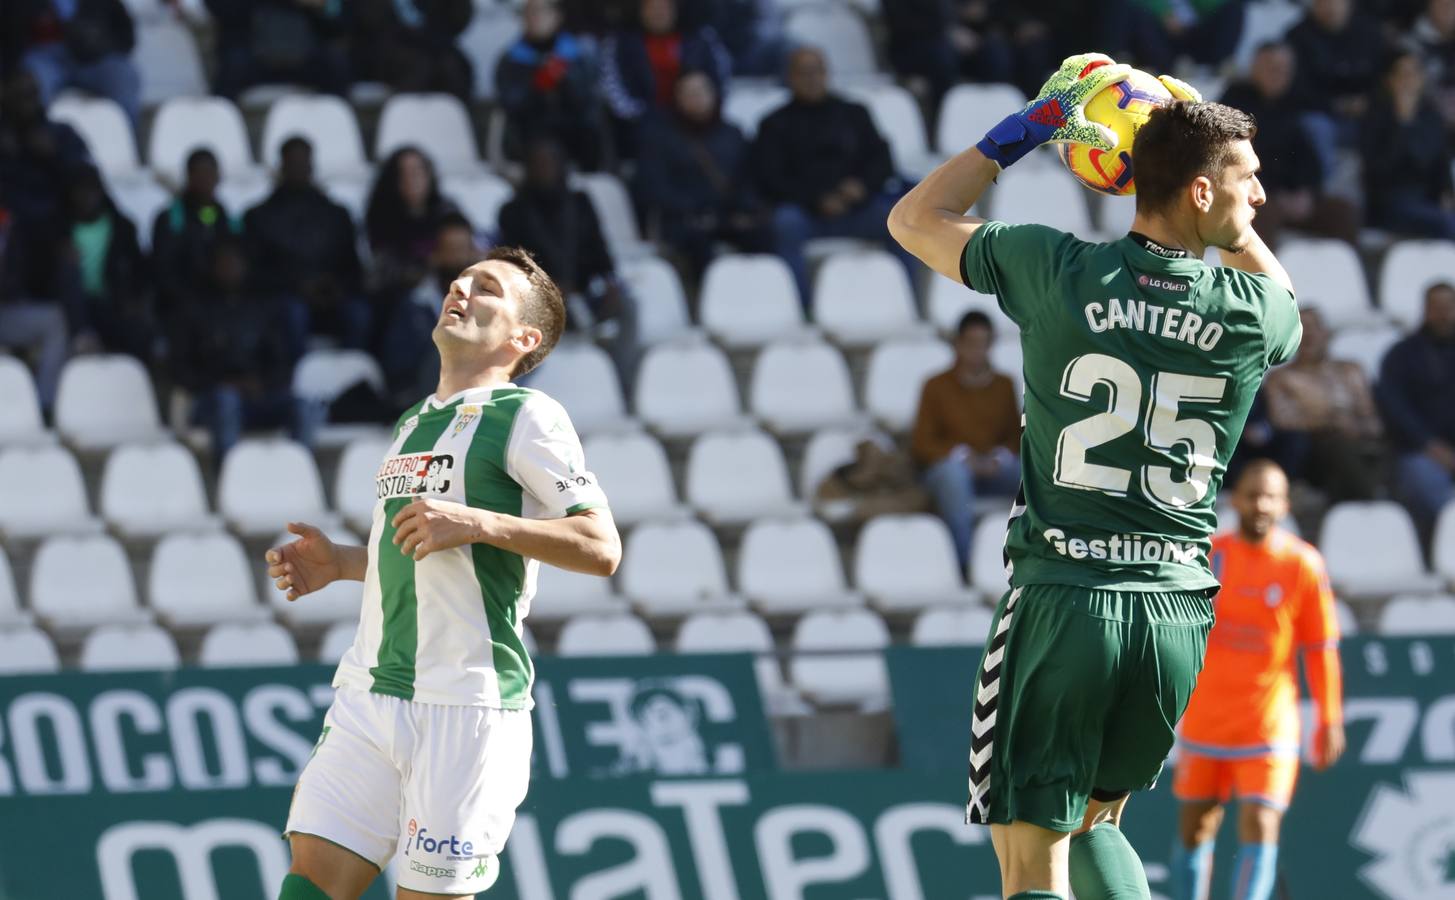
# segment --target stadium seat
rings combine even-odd
[[[624,396],[615,365],[604,350],[586,341],[562,341],[529,377],[527,385],[548,395],[559,402],[567,411],[578,434],[586,435],[605,430],[619,430],[633,424],[625,409]]]
[[[707,333],[728,347],[756,347],[777,339],[794,336],[806,330],[803,311],[790,269],[780,257],[765,254],[725,254],[715,258],[705,270],[699,297],[700,320]]]
[[[655,256],[644,256],[619,265],[619,273],[636,300],[638,311],[638,338],[642,344],[647,346],[681,337],[692,331],[687,300],[679,275],[669,262]]]
[[[755,655],[754,667],[760,693],[769,716],[801,715],[810,711],[795,690],[786,684],[770,630],[762,618],[750,612],[698,613],[691,615],[682,622],[677,633],[675,650],[679,653],[751,653]]]
[[[627,538],[618,577],[622,591],[643,614],[650,617],[683,615],[700,611],[717,610],[743,606],[742,598],[730,594],[723,556],[717,539],[709,528],[694,519],[679,522],[646,524],[632,530]]]
[[[108,193],[120,212],[138,228],[137,234],[140,250],[150,252],[153,227],[156,216],[173,202],[171,195],[150,177],[131,180],[112,182],[107,185]]]
[[[1347,328],[1336,332],[1330,343],[1328,351],[1330,358],[1337,360],[1345,360],[1357,363],[1372,384],[1378,381],[1383,360],[1389,349],[1405,336],[1399,329],[1391,327]]]
[[[1092,225],[1087,204],[1087,191],[1062,167],[1058,165],[1035,168],[1012,168],[1002,173],[989,200],[991,218],[1016,224],[1029,223],[1043,224],[1075,235],[1084,240],[1098,240],[1100,236]]]
[[[815,432],[809,439],[803,453],[798,484],[799,495],[807,501],[812,501],[816,496],[819,486],[836,468],[854,461],[858,442],[867,439],[875,439],[885,446],[888,441],[887,436],[865,425],[860,426],[826,428]]]
[[[1395,596],[1382,607],[1378,627],[1379,633],[1386,636],[1399,635],[1417,636],[1440,635],[1455,635],[1455,596],[1446,594],[1433,596]]]
[[[636,433],[591,435],[582,442],[588,469],[595,475],[607,496],[613,516],[618,523],[628,525],[653,519],[679,518],[686,514],[686,508],[679,500],[666,453],[659,442],[648,434]]]
[[[1440,240],[1402,240],[1390,247],[1384,257],[1380,271],[1378,300],[1383,313],[1404,328],[1416,328],[1423,319],[1424,292],[1431,284],[1443,281],[1455,284],[1455,242]]]
[[[240,441],[223,460],[218,489],[218,509],[227,522],[243,535],[255,537],[272,534],[289,521],[302,521],[320,525],[327,518],[321,480],[313,455],[302,445],[289,440],[252,438]]]
[[[1288,239],[1279,247],[1278,258],[1298,289],[1298,301],[1300,308],[1318,308],[1328,326],[1336,330],[1352,326],[1368,326],[1378,323],[1379,317],[1371,302],[1366,277],[1357,252],[1346,242],[1335,239]]]
[[[846,6],[831,3],[795,8],[788,13],[785,30],[789,39],[794,43],[816,47],[824,54],[830,79],[835,83],[843,85],[884,80],[876,62],[872,38],[862,17]]]
[[[168,625],[190,627],[226,622],[251,622],[270,617],[270,611],[258,603],[250,565],[242,544],[227,533],[200,534],[178,532],[166,535],[154,548],[148,573],[147,597],[150,606]]]
[[[325,94],[285,95],[269,107],[263,127],[261,159],[264,165],[271,169],[279,167],[281,145],[296,134],[305,138],[312,144],[315,175],[322,180],[342,176],[360,177],[370,173],[359,125],[352,107],[342,98]]]
[[[376,161],[383,161],[395,150],[404,146],[415,146],[428,150],[439,174],[478,174],[484,172],[473,127],[464,104],[452,95],[440,93],[402,93],[391,96],[381,109],[373,152]]]
[[[299,359],[293,371],[292,393],[302,399],[330,403],[357,383],[365,383],[381,393],[385,390],[384,377],[378,363],[372,355],[362,350],[330,349],[320,349],[307,352]]]
[[[835,253],[821,265],[814,278],[812,308],[814,321],[835,342],[850,346],[867,346],[892,337],[924,335],[927,330],[919,320],[915,305],[912,285],[904,266],[886,250],[875,249],[851,253]]]
[[[471,223],[477,233],[494,233],[498,226],[498,217],[500,210],[513,194],[508,182],[499,176],[488,172],[471,174],[443,174],[440,183],[442,193],[457,204]]]
[[[225,210],[235,210],[239,218],[248,210],[266,200],[274,188],[273,183],[257,172],[238,178],[228,178],[218,185],[216,196],[219,203]]]
[[[16,628],[0,628],[0,675],[46,674],[60,671],[60,660],[53,642],[45,632],[36,627],[27,626]]]
[[[768,115],[786,104],[790,98],[789,89],[777,84],[765,84],[754,82],[734,82],[727,91],[723,102],[721,115],[725,120],[739,128],[750,140],[755,136],[759,123]]]
[[[1295,0],[1265,0],[1258,3],[1248,4],[1245,8],[1241,35],[1230,59],[1224,62],[1224,69],[1236,72],[1247,72],[1257,50],[1265,42],[1281,40],[1306,14],[1306,7]],[[1204,91],[1202,96],[1211,97],[1220,95]]]
[[[477,100],[492,100],[495,96],[497,66],[501,58],[520,36],[520,21],[516,10],[504,4],[491,3],[482,7],[478,4],[469,25],[457,38],[456,44],[469,60],[473,71],[473,97]]]
[[[855,705],[865,712],[883,710],[889,703],[889,684],[882,652],[889,643],[888,631],[881,617],[867,610],[820,611],[807,614],[797,623],[792,636],[793,656],[789,664],[790,681],[808,699],[821,706]]]
[[[950,89],[941,102],[935,141],[935,147],[941,156],[951,156],[971,147],[1006,116],[1023,108],[1029,100],[1019,89],[1009,84],[987,84],[961,83]]]
[[[849,589],[845,582],[843,566],[833,534],[823,522],[810,518],[794,519],[761,519],[752,523],[744,533],[737,563],[737,582],[740,590],[759,611],[771,616],[795,615],[812,609],[841,608],[863,605],[863,597]]]
[[[949,345],[938,339],[886,341],[875,347],[870,357],[865,384],[865,410],[891,432],[903,432],[909,429],[915,416],[924,382],[931,376],[948,368],[953,363],[953,353]]]
[[[172,670],[181,667],[181,658],[175,641],[166,630],[151,624],[132,625],[106,625],[95,628],[84,638],[79,659],[80,670],[89,672],[114,671]]]
[[[251,624],[228,623],[215,626],[208,631],[201,644],[198,656],[198,664],[204,667],[276,666],[290,666],[299,663],[299,652],[292,634],[284,627],[274,622],[259,622]]]
[[[49,443],[54,439],[43,424],[37,387],[27,366],[14,356],[0,354],[0,397],[6,398],[0,405],[0,446],[14,446],[24,444]]]
[[[358,626],[358,622],[340,621],[329,627],[324,633],[320,641],[317,653],[317,662],[329,665],[337,665],[344,654],[354,643]]]
[[[778,444],[766,434],[757,430],[704,433],[693,443],[688,455],[685,480],[686,501],[711,522],[725,524],[742,523],[757,517],[797,513],[802,507],[793,501],[786,464]]]
[[[61,446],[16,446],[0,449],[0,533],[7,538],[35,537],[50,534],[95,532],[100,530],[101,523],[91,515],[80,468],[72,454]]]
[[[0,628],[28,624],[32,621],[32,616],[26,611],[21,609],[19,595],[9,561],[4,549],[0,546]]]
[[[631,614],[619,614],[610,616],[580,616],[567,621],[559,633],[556,646],[556,655],[563,657],[648,655],[656,652],[656,643],[649,628],[643,620]]]
[[[1437,520],[1432,542],[1431,556],[1434,570],[1451,588],[1455,590],[1455,503],[1449,503],[1442,510]]]
[[[1394,501],[1338,502],[1328,512],[1323,522],[1318,545],[1327,563],[1329,576],[1340,597],[1369,597],[1429,593],[1438,589],[1441,581],[1425,569],[1413,521],[1405,509]]]
[[[972,539],[970,562],[970,578],[972,586],[992,603],[998,602],[1009,586],[1004,559],[1004,548],[1008,527],[1008,517],[1000,512],[984,514],[978,517]]]
[[[151,107],[172,99],[204,96],[210,92],[197,44],[190,30],[180,22],[165,20],[137,23],[132,58],[140,76],[141,101],[144,106]]]
[[[393,441],[392,437],[385,435],[357,437],[345,445],[335,472],[333,495],[334,508],[351,528],[366,535],[372,527],[374,509],[377,501],[376,474]]]
[[[691,338],[651,347],[640,361],[634,392],[634,407],[639,418],[654,431],[669,437],[683,437],[712,429],[740,425],[745,421],[736,382],[728,360],[724,353],[711,344]]]
[[[589,172],[572,175],[572,184],[587,194],[591,200],[609,251],[614,260],[621,261],[652,255],[654,251],[651,245],[642,238],[630,197],[620,177],[608,172]]]
[[[94,162],[108,183],[151,177],[140,165],[134,131],[122,108],[114,100],[97,97],[63,96],[52,103],[48,113],[52,120],[70,125],[84,141]],[[134,223],[149,230],[151,222]]]
[[[927,609],[921,613],[914,622],[910,640],[911,644],[917,646],[983,646],[989,633],[995,611],[988,606],[976,605]]]
[[[152,615],[138,606],[135,583],[125,552],[115,539],[106,535],[50,537],[39,546],[32,563],[29,590],[31,609],[40,620],[51,627],[67,629],[105,624],[133,624],[150,620]]]
[[[997,338],[1018,335],[1019,327],[999,308],[997,298],[992,294],[972,291],[960,282],[938,275],[931,280],[927,300],[928,317],[933,326],[946,335],[952,337],[962,317],[973,309],[986,314],[991,319]]]
[[[167,17],[168,12],[162,0],[123,0],[123,4],[134,22],[149,22]]]
[[[848,99],[862,103],[868,108],[877,130],[889,144],[896,171],[914,180],[921,179],[938,164],[940,157],[929,150],[925,121],[915,97],[905,88],[893,83],[850,88],[846,93]]]
[[[94,450],[112,447],[125,442],[157,439],[164,435],[158,412],[156,397],[148,372],[136,358],[122,354],[75,357],[65,365],[60,378],[55,407],[55,418],[57,429],[62,438],[82,450]]]
[[[183,96],[168,100],[158,110],[150,131],[147,154],[148,165],[166,183],[179,186],[184,182],[186,158],[196,149],[206,146],[216,155],[222,179],[240,181],[260,178],[264,175],[255,164],[242,114],[231,101],[220,97]],[[231,210],[240,216],[243,210]]]
[[[754,365],[749,390],[749,411],[771,431],[781,434],[807,432],[819,428],[855,422],[859,417],[855,405],[849,368],[841,353],[832,346],[817,340],[776,342],[765,347],[759,354]]]
[[[99,502],[101,516],[119,533],[128,537],[151,537],[170,531],[215,527],[219,523],[208,511],[202,474],[194,455],[179,443],[168,441],[154,444],[130,444],[119,446],[108,455],[102,475]]]
[[[887,613],[921,609],[948,604],[966,605],[976,602],[976,593],[966,589],[956,559],[953,542],[943,521],[933,514],[880,515],[870,520],[859,533],[854,556],[854,584],[876,608]]]
[[[357,621],[360,615],[363,593],[363,583],[351,581],[339,581],[290,602],[285,595],[266,574],[267,564],[261,557],[256,562],[263,597],[274,613],[286,623],[295,627],[328,624],[341,621]],[[341,526],[330,524],[320,528],[333,542],[358,546],[365,542]],[[285,532],[275,536],[269,546],[277,547],[297,539],[290,533]]]
[[[537,591],[527,612],[537,621],[558,621],[581,615],[610,615],[628,612],[627,604],[613,592],[610,579],[562,569],[542,563],[538,572]]]
[[[1346,637],[1358,634],[1360,630],[1357,619],[1351,607],[1343,601],[1335,599],[1335,613],[1341,637]]]

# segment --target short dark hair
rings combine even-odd
[[[218,167],[218,161],[216,156],[212,150],[206,146],[202,146],[191,151],[186,158],[185,168],[188,173],[197,165],[205,163],[211,163],[214,167]]]
[[[513,265],[525,275],[531,289],[519,299],[520,321],[541,331],[542,339],[538,347],[518,360],[511,377],[523,376],[537,367],[556,345],[565,327],[566,317],[565,303],[560,289],[529,252],[521,247],[500,246],[492,249],[485,256],[485,260],[499,260]]]
[[[1134,139],[1133,150],[1136,204],[1139,211],[1160,212],[1168,209],[1191,181],[1199,176],[1214,177],[1230,160],[1231,146],[1238,141],[1251,140],[1257,132],[1256,122],[1249,113],[1215,102],[1174,101],[1152,111]]]
[[[280,156],[286,155],[297,150],[305,151],[311,155],[313,151],[312,143],[302,134],[292,134],[283,141],[279,148]]]
[[[955,334],[959,337],[972,327],[980,327],[986,329],[993,338],[995,330],[992,320],[987,314],[979,310],[971,310],[963,315],[959,321]]]

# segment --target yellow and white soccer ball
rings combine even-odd
[[[1135,194],[1132,160],[1132,147],[1136,132],[1146,121],[1152,110],[1171,101],[1174,97],[1157,78],[1143,71],[1134,69],[1128,79],[1105,88],[1086,103],[1085,112],[1088,120],[1107,126],[1118,135],[1119,142],[1116,148],[1108,152],[1082,144],[1057,144],[1057,150],[1063,162],[1074,177],[1087,187],[1105,194],[1121,196]]]

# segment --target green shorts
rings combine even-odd
[[[1202,665],[1214,614],[1210,597],[1200,593],[1103,591],[1063,585],[1037,584],[1014,589],[1000,601],[977,676],[971,740],[968,822],[979,824],[1026,822],[1065,833],[1079,829],[1093,793],[1102,799],[1153,786],[1174,740],[1174,728],[1186,707]]]

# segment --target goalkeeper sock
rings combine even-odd
[[[1151,896],[1146,874],[1140,859],[1118,827],[1109,823],[1104,823],[1072,838],[1069,857],[1069,865],[1071,886],[1078,900],[1150,900]]]
[[[1214,841],[1209,840],[1192,848],[1187,848],[1179,837],[1174,843],[1171,875],[1173,900],[1208,900],[1212,870]]]
[[[1061,895],[1052,891],[1042,890],[1033,890],[1029,891],[1023,891],[1011,896],[1008,900],[1066,900]]]
[[[1241,844],[1236,857],[1234,886],[1231,896],[1234,900],[1271,900],[1276,879],[1278,844]]]
[[[284,878],[278,900],[331,900],[328,894],[303,875],[291,873]]]

